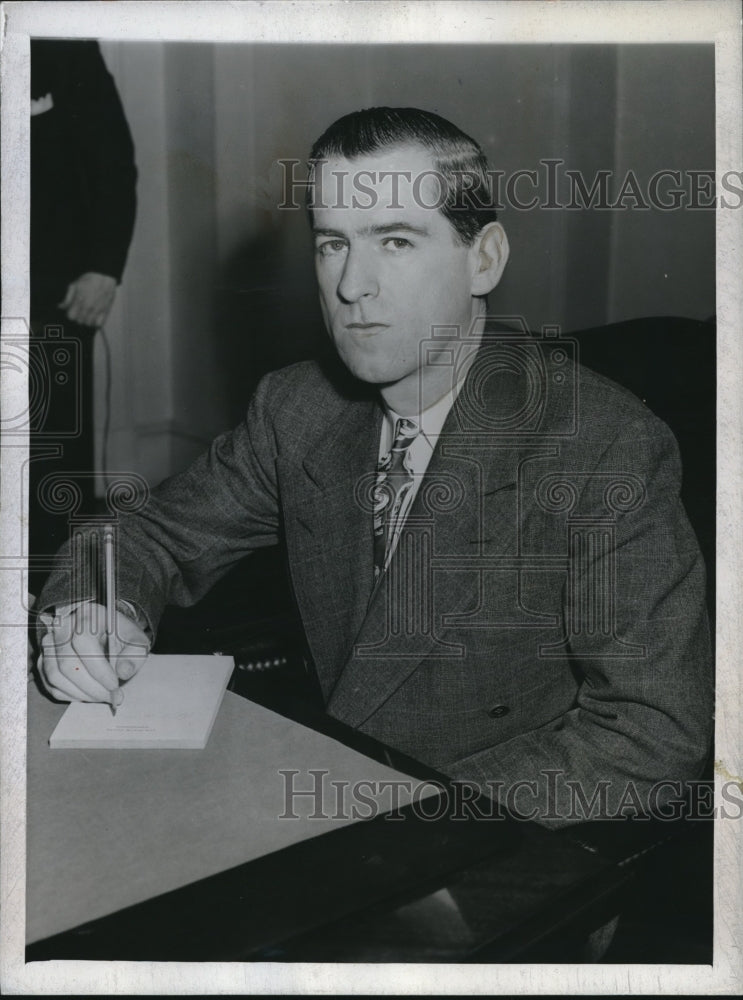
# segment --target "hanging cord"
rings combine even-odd
[[[108,490],[108,459],[111,413],[112,371],[112,359],[110,345],[104,327],[100,326],[99,331],[104,350],[105,366],[104,412],[101,453],[101,468],[104,486]]]

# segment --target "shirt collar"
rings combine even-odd
[[[415,416],[409,417],[418,423],[423,436],[429,443],[432,451],[436,445],[448,415],[452,408],[470,368],[476,352],[472,352],[471,358],[462,367],[459,378],[455,386],[449,390],[438,400],[421,413],[419,417]],[[383,427],[383,447],[389,448],[393,440],[396,423],[401,416],[381,400],[385,419]]]

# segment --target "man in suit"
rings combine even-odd
[[[681,468],[672,434],[631,394],[576,364],[568,341],[541,339],[488,321],[486,298],[499,282],[509,254],[505,232],[488,205],[486,161],[480,146],[450,123],[425,111],[382,108],[353,113],[333,124],[313,147],[309,207],[322,314],[342,365],[303,363],[269,374],[258,387],[243,424],[219,438],[189,470],[159,486],[143,510],[120,523],[118,636],[109,662],[93,629],[93,594],[75,595],[63,562],[42,596],[41,607],[57,607],[60,622],[44,636],[40,673],[50,693],[59,699],[121,702],[119,682],[135,673],[166,603],[192,604],[247,552],[283,540],[299,610],[329,714],[463,781],[471,782],[523,815],[556,826],[599,815],[660,809],[703,767],[711,732],[710,654],[701,556],[678,497]]]

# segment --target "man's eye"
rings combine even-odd
[[[316,246],[317,252],[324,256],[329,256],[340,252],[345,248],[346,244],[344,240],[340,239],[333,239],[331,240],[326,240]]]
[[[401,250],[409,248],[413,245],[409,240],[401,237],[389,237],[383,241],[383,245],[393,250]]]

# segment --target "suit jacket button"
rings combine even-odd
[[[502,717],[506,715],[510,712],[510,708],[505,705],[497,705],[488,710],[488,715],[492,718],[498,718]]]

